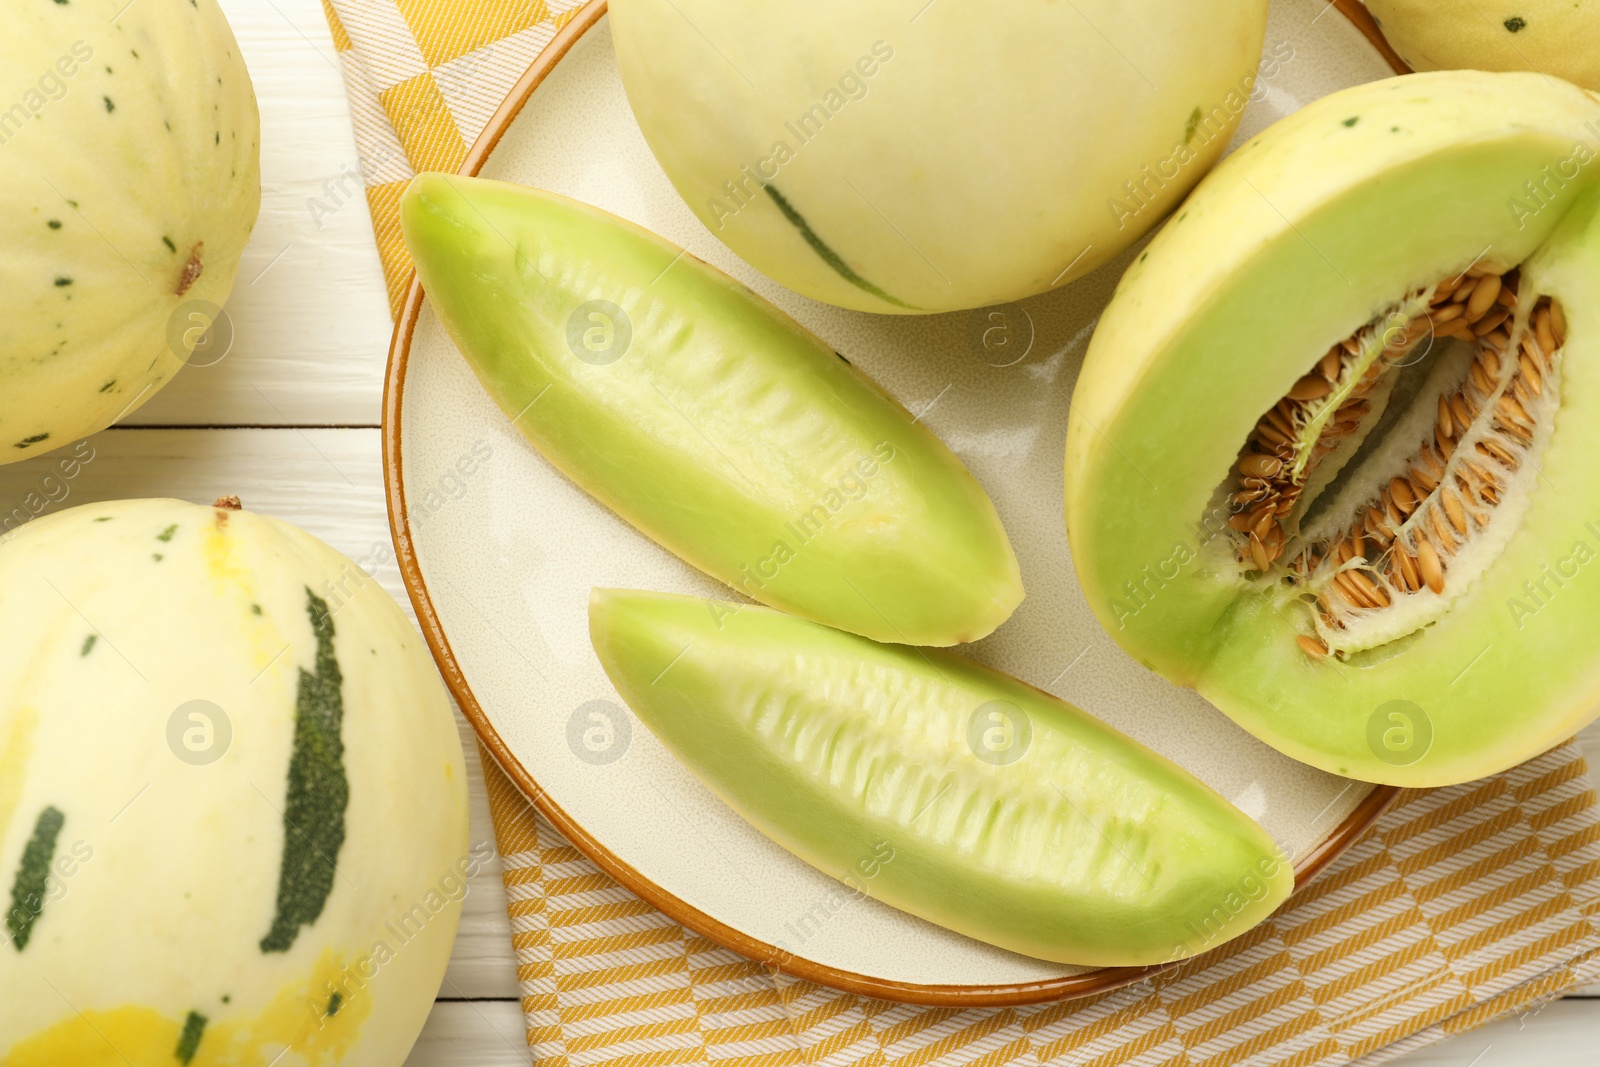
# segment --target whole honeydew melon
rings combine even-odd
[[[1536,74],[1459,71],[1409,75],[1342,90],[1280,121],[1215,169],[1123,278],[1094,335],[1075,391],[1066,447],[1066,511],[1076,573],[1102,624],[1138,660],[1198,691],[1250,732],[1287,754],[1333,773],[1409,787],[1476,780],[1540,753],[1593,719],[1600,696],[1600,463],[1600,102],[1577,87]]]
[[[230,291],[259,207],[259,121],[248,72],[217,0],[24,0],[0,13],[0,248],[0,285],[8,299],[0,323],[0,463],[17,461],[102,429],[142,404],[182,366]]]
[[[1107,261],[1153,227],[1219,157],[1250,94],[1265,30],[1266,0],[1023,2],[996,7],[963,3],[751,3],[746,0],[614,0],[610,7],[617,60],[632,108],[648,143],[678,191],[713,234],[768,277],[807,296],[844,307],[886,313],[938,312],[1010,301],[1063,284]]]
[[[469,849],[463,756],[447,699],[420,637],[389,596],[351,562],[298,528],[252,513],[169,500],[136,500],[83,506],[33,521],[0,545],[0,881],[0,1064],[10,1067],[205,1065],[396,1067],[403,1062],[436,996],[457,927],[465,874],[484,857]]]
[[[1407,0],[1366,0],[1367,6],[1395,51],[1414,69],[1424,71],[1461,68],[1494,71],[1533,71],[1563,78],[1591,89],[1600,89],[1600,4],[1593,0]]]

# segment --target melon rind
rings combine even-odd
[[[1589,0],[1501,0],[1486,5],[1479,0],[1367,0],[1366,4],[1387,40],[1414,70],[1469,69],[1491,71],[1532,71],[1561,78],[1591,89],[1600,89],[1600,6]]]

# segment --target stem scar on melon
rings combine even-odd
[[[201,276],[204,270],[204,263],[202,257],[204,241],[198,241],[191,248],[189,257],[184,266],[177,283],[175,294],[181,296],[185,294]]]
[[[270,931],[260,942],[261,952],[286,952],[293,944],[301,927],[316,922],[332,889],[338,856],[345,837],[344,814],[349,801],[349,785],[343,764],[341,671],[333,648],[334,624],[328,604],[307,588],[308,612],[317,643],[314,673],[300,668],[295,729],[283,819],[285,836],[276,911]]]

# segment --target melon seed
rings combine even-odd
[[[1468,318],[1476,319],[1484,315],[1494,304],[1503,283],[1498,275],[1488,274],[1479,279],[1472,290],[1467,309]]]
[[[1537,426],[1551,408],[1545,387],[1567,327],[1561,307],[1545,296],[1536,298],[1525,325],[1515,319],[1520,273],[1475,267],[1431,290],[1410,294],[1410,307],[1427,306],[1396,329],[1384,315],[1328,349],[1259,420],[1250,438],[1256,446],[1239,457],[1229,526],[1238,535],[1237,559],[1248,569],[1307,587],[1302,599],[1317,612],[1324,634],[1354,633],[1366,616],[1426,587],[1437,596],[1446,593],[1445,561],[1493,521],[1507,485],[1499,471],[1516,471],[1534,444]],[[1477,350],[1458,386],[1436,396],[1433,433],[1420,443],[1400,473],[1389,475],[1350,517],[1348,529],[1317,543],[1297,541],[1301,496],[1317,466],[1335,454],[1350,456],[1351,440],[1367,425],[1382,378],[1407,362],[1397,358],[1430,334],[1472,342]],[[1336,643],[1303,633],[1295,638],[1306,656],[1334,655]],[[1277,562],[1291,542],[1296,552],[1280,567]],[[1505,354],[1515,358],[1504,379]]]
[[[1328,653],[1328,647],[1321,641],[1306,635],[1297,635],[1296,640],[1299,645],[1309,656],[1319,659],[1325,657]]]
[[[1447,489],[1442,492],[1440,497],[1451,526],[1457,534],[1464,534],[1467,530],[1465,511],[1460,499],[1453,490]]]
[[[1421,576],[1430,590],[1436,594],[1442,593],[1444,589],[1442,565],[1438,555],[1431,542],[1424,538],[1419,538],[1417,545],[1418,551],[1416,563]]]
[[[1258,535],[1252,531],[1249,535],[1248,547],[1251,559],[1257,571],[1266,571],[1270,565],[1264,544]]]
[[[1295,383],[1287,395],[1293,400],[1302,401],[1320,398],[1330,392],[1333,387],[1331,381],[1319,374],[1313,373],[1305,376]]]
[[[1259,453],[1251,453],[1244,456],[1239,463],[1239,470],[1242,475],[1264,478],[1272,478],[1278,473],[1282,466],[1282,462],[1276,458]]]
[[[1412,487],[1403,478],[1396,476],[1389,482],[1389,493],[1395,504],[1405,515],[1409,516],[1415,509],[1418,503],[1412,492]]]

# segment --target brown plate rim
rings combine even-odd
[[[401,576],[427,643],[445,682],[485,748],[535,808],[566,838],[612,878],[690,930],[777,971],[859,995],[914,1004],[955,1007],[1008,1006],[1078,998],[1108,992],[1178,965],[1181,961],[1156,966],[1101,968],[1075,975],[1034,982],[998,985],[944,985],[904,983],[858,974],[802,958],[751,937],[705,913],[654,884],[607,849],[546,794],[500,736],[472,692],[456,660],[425,583],[410,534],[403,479],[401,442],[405,375],[411,343],[423,301],[423,291],[413,273],[393,333],[385,378],[382,418],[382,455],[386,503]],[[476,175],[536,89],[571,48],[606,13],[606,0],[589,0],[553,38],[511,90],[463,161],[459,174]],[[1401,789],[1376,785],[1350,815],[1295,867],[1296,892],[1365,833],[1372,823],[1399,799]],[[1334,4],[1395,64],[1395,60],[1365,10],[1354,0],[1334,0]]]

